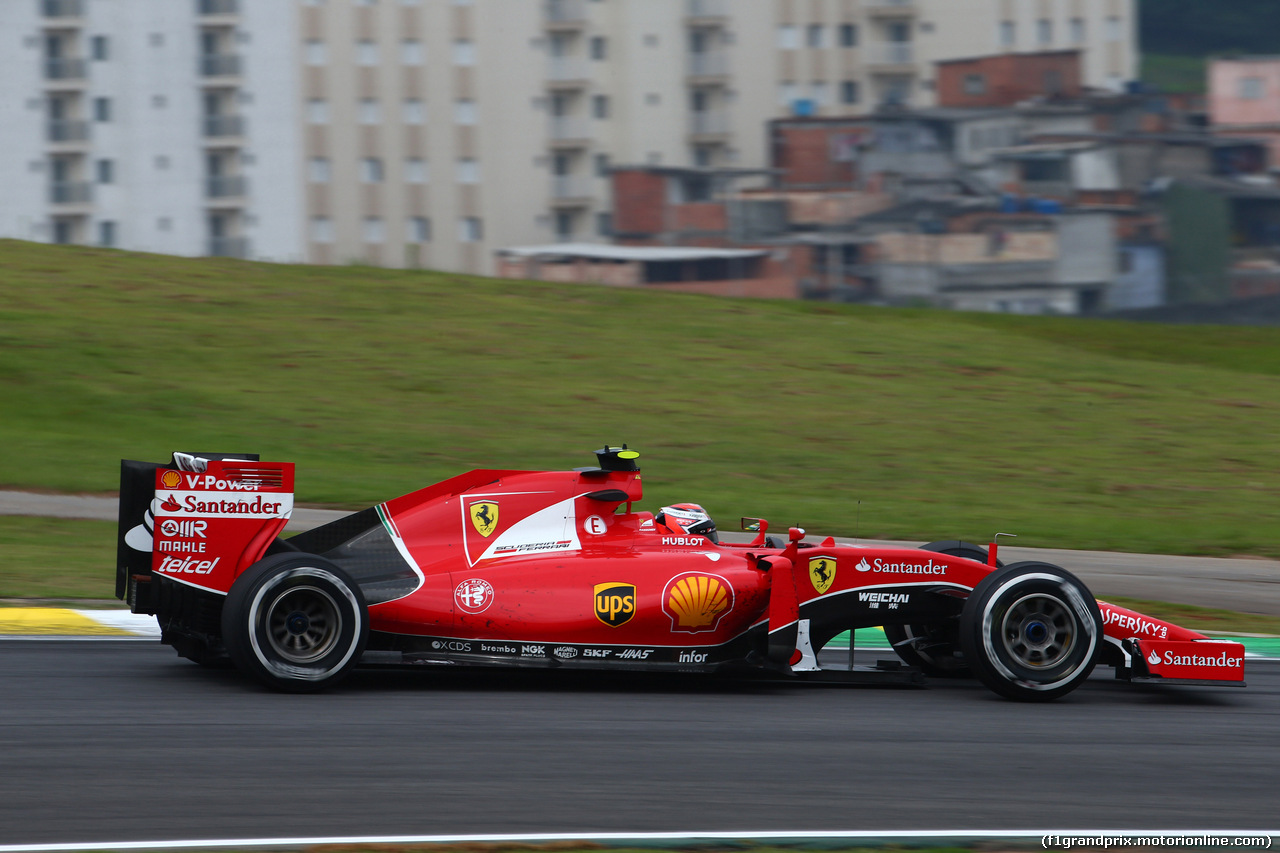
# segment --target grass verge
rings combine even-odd
[[[804,303],[716,299],[621,288],[502,281],[425,272],[258,264],[0,241],[0,392],[7,405],[0,427],[0,487],[97,492],[116,488],[119,458],[162,460],[174,449],[260,452],[266,458],[298,462],[298,502],[359,508],[475,467],[566,468],[589,464],[593,447],[625,441],[643,451],[648,507],[694,499],[725,520],[751,514],[840,535],[901,539],[988,538],[997,530],[1017,532],[1023,545],[1146,552],[1279,555],[1280,336],[1275,329],[1179,328],[1115,322],[984,316]]]

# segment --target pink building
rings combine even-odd
[[[1280,56],[1211,59],[1208,72],[1208,111],[1214,131],[1220,135],[1245,136],[1268,140],[1271,164],[1280,166]]]

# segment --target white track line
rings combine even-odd
[[[579,841],[620,843],[677,842],[696,844],[708,841],[746,840],[788,841],[825,840],[892,843],[902,841],[969,842],[998,839],[1042,840],[1055,837],[1076,839],[1162,836],[1169,839],[1250,837],[1268,836],[1260,848],[1267,849],[1273,836],[1280,836],[1278,829],[1166,829],[1144,830],[1096,829],[979,830],[921,830],[714,832],[556,833],[476,835],[435,835],[357,836],[217,839],[0,845],[0,853],[53,853],[57,851],[87,851],[168,850],[214,848],[242,849],[246,848],[305,847],[324,845],[508,843],[542,843],[560,841]]]

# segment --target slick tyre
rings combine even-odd
[[[305,554],[289,553],[267,557],[246,571],[233,585],[225,603],[222,616],[223,640],[236,667],[272,688],[289,692],[310,692],[331,686],[341,680],[359,660],[368,638],[368,613],[361,590],[344,571],[322,558]]]
[[[993,572],[980,582],[966,602],[960,618],[960,641],[964,656],[979,680],[997,694],[1012,699],[1026,701],[1046,701],[1058,698],[1080,686],[1094,668],[1103,644],[1103,624],[1097,603],[1083,583],[1072,574],[1054,565],[1036,562],[1018,562]]]
[[[943,622],[928,624],[884,625],[884,631],[887,639],[903,662],[920,670],[927,676],[941,678],[967,678],[973,675],[961,652],[957,622],[954,618]],[[986,549],[976,545],[958,540],[945,540],[922,545],[921,550],[970,559],[986,563],[988,556]]]

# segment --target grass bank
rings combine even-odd
[[[755,514],[825,532],[900,539],[988,538],[997,530],[1018,533],[1024,545],[1166,553],[1279,555],[1280,336],[1275,329],[1182,328],[1114,322],[1001,317],[787,302],[738,301],[593,286],[568,286],[356,267],[331,268],[185,259],[0,240],[0,447],[0,487],[101,493],[115,489],[119,458],[162,459],[173,449],[247,451],[298,463],[298,501],[357,508],[475,467],[554,468],[589,464],[593,447],[626,441],[643,452],[648,505],[696,499],[724,520]]]

